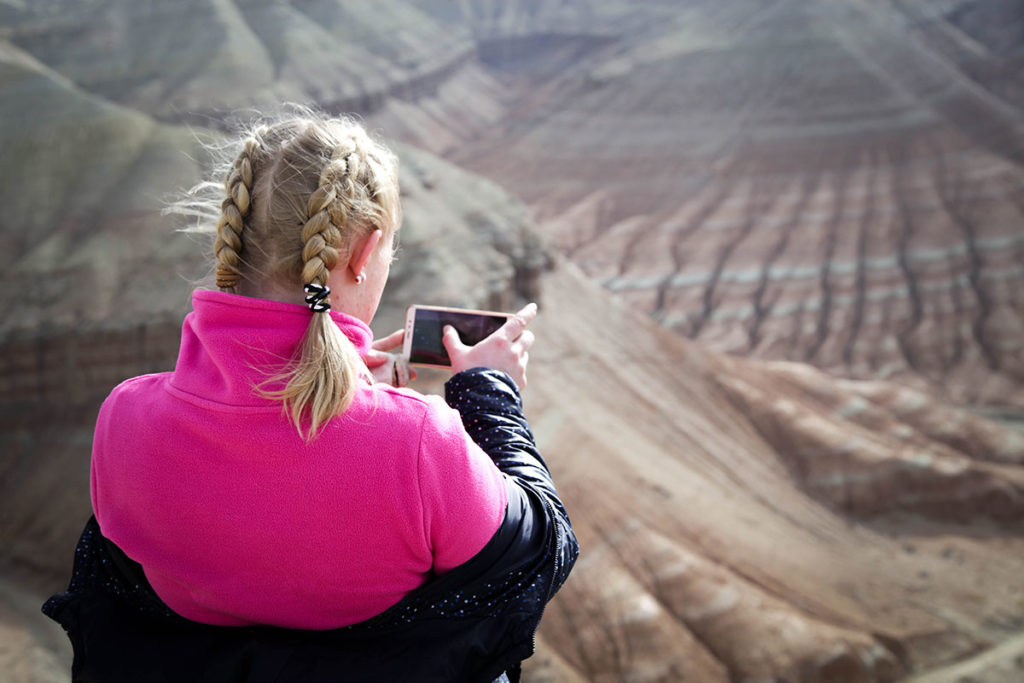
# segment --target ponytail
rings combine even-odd
[[[292,367],[278,379],[286,382],[284,389],[268,393],[282,401],[286,412],[301,435],[308,441],[317,434],[322,424],[345,411],[352,401],[363,362],[354,346],[330,317],[328,304],[325,310],[315,311],[296,352],[297,359]],[[339,262],[338,247],[341,241],[341,233],[336,223],[346,224],[347,212],[343,202],[339,201],[337,186],[341,179],[346,178],[349,165],[344,157],[328,163],[321,172],[319,186],[310,197],[307,206],[307,219],[302,228],[302,279],[307,284],[326,285],[328,274]],[[304,430],[302,419],[308,415],[308,429]]]
[[[363,363],[355,347],[334,322],[328,311],[313,314],[296,352],[297,360],[287,372],[275,379],[286,382],[285,387],[277,391],[263,391],[264,394],[283,401],[286,413],[302,436],[308,441],[313,439],[324,423],[345,411],[352,402]],[[308,418],[308,425],[304,428],[304,418]]]

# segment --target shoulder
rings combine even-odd
[[[108,401],[128,398],[134,399],[149,393],[165,391],[167,387],[171,385],[174,376],[174,372],[161,372],[142,375],[126,379],[114,387],[108,396]]]
[[[121,404],[130,405],[157,392],[161,392],[173,373],[165,372],[144,375],[131,378],[123,381],[113,388],[101,406],[101,413]]]
[[[116,385],[111,392],[111,396],[147,390],[155,385],[161,385],[169,379],[173,374],[169,372],[162,372],[138,376],[127,379]]]
[[[424,394],[407,387],[398,388],[387,384],[380,383],[368,388],[371,393],[380,399],[386,400],[398,405],[406,406],[415,409],[425,409],[438,397],[428,394]]]
[[[406,414],[429,418],[440,414],[445,415],[454,412],[440,395],[424,394],[406,387],[398,388],[384,384],[378,384],[369,389],[369,395],[373,398],[367,403],[373,406],[376,411],[381,409],[401,412]]]
[[[441,396],[424,394],[408,388],[397,388],[386,385],[375,385],[372,390],[373,395],[372,408],[378,417],[389,416],[397,422],[414,423],[421,433],[421,438],[430,440],[445,435],[462,440],[465,434],[459,413],[450,407]]]
[[[171,373],[157,373],[130,378],[117,385],[101,404],[97,417],[94,435],[93,450],[94,457],[103,450],[97,447],[113,434],[121,434],[123,439],[137,426],[153,423],[154,418],[154,405],[165,392],[165,386]]]
[[[118,420],[131,414],[139,414],[144,418],[147,411],[151,410],[156,402],[161,401],[166,392],[166,388],[173,373],[156,373],[135,377],[125,380],[113,388],[101,405],[98,416],[100,424],[113,418]]]

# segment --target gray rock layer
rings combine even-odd
[[[0,237],[0,527],[0,668],[16,681],[65,680],[68,654],[60,633],[31,606],[66,581],[75,536],[89,513],[88,468],[92,423],[102,397],[123,377],[172,368],[189,291],[208,273],[208,239],[180,231],[159,213],[165,197],[198,181],[205,152],[231,117],[290,98],[363,114],[370,125],[399,140],[406,216],[400,256],[375,326],[381,335],[399,327],[405,305],[414,301],[511,309],[525,299],[541,299],[527,398],[529,416],[579,531],[584,552],[572,578],[547,611],[530,680],[852,681],[1013,679],[1021,664],[1024,444],[1020,433],[946,401],[1021,409],[1022,169],[1020,16],[1003,0],[775,2],[439,2],[42,0],[0,3]],[[441,377],[424,372],[419,388],[437,391]]]

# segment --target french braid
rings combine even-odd
[[[339,258],[338,250],[341,240],[341,232],[331,216],[332,208],[337,203],[337,192],[332,185],[320,185],[309,198],[307,211],[308,217],[302,228],[303,249],[302,254],[302,278],[304,283],[326,284],[329,271],[335,267]]]
[[[235,161],[225,183],[226,196],[221,205],[221,217],[217,226],[214,250],[217,262],[216,273],[216,285],[223,291],[236,293],[241,275],[241,253],[243,249],[242,234],[245,221],[250,209],[253,184],[253,157],[260,143],[259,138],[255,136],[246,141],[243,149]]]

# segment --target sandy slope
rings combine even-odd
[[[773,366],[721,357],[666,335],[643,316],[610,303],[567,266],[544,280],[545,301],[528,405],[579,528],[585,552],[573,581],[548,617],[545,634],[574,665],[594,679],[614,681],[619,670],[668,681],[681,672],[690,680],[756,680],[784,676],[802,680],[891,680],[909,670],[926,669],[973,654],[1011,636],[1024,625],[1024,582],[1019,571],[1024,541],[1014,529],[1024,502],[1020,463],[1021,441],[1013,441],[1014,464],[994,474],[990,485],[1006,493],[1010,506],[989,513],[961,498],[973,492],[966,486],[940,496],[947,505],[922,506],[910,488],[889,489],[879,481],[904,481],[905,440],[898,436],[913,423],[891,417],[876,433],[872,462],[860,463],[861,450],[817,443],[813,474],[855,488],[863,477],[875,477],[884,517],[820,493],[791,459],[792,453],[806,447],[815,423],[823,434],[853,434],[856,418],[844,405],[858,394],[831,386],[826,375],[816,375],[802,391],[783,386]],[[959,476],[940,463],[916,463],[917,475],[935,482]],[[736,401],[735,384],[757,385],[765,394],[758,404]],[[780,404],[789,404],[786,419],[771,424],[763,419]],[[917,448],[938,454],[940,445],[924,431]],[[833,401],[814,394],[834,390]],[[1015,438],[991,425],[1000,438]]]
[[[194,180],[199,156],[193,132],[159,122],[209,114],[204,108],[262,103],[294,94],[365,111],[394,134],[494,173],[529,201],[542,225],[502,188],[415,149],[400,146],[407,211],[402,253],[376,331],[391,331],[410,300],[509,308],[525,297],[542,300],[526,407],[579,531],[584,553],[572,578],[546,615],[535,680],[884,681],[914,675],[1002,680],[1017,673],[1024,617],[1022,436],[914,389],[877,380],[919,366],[968,397],[1012,397],[1019,388],[1019,167],[1009,153],[1017,139],[991,98],[1012,103],[1013,81],[991,72],[929,90],[974,43],[953,31],[950,43],[914,33],[928,50],[889,73],[876,63],[887,53],[913,57],[920,46],[889,41],[893,30],[880,3],[647,3],[640,15],[631,3],[463,3],[456,18],[447,3],[388,3],[387,39],[371,30],[374,3],[324,0],[298,4],[199,2],[186,22],[168,4],[99,2],[94,12],[43,1],[0,6],[10,30],[0,42],[1,127],[3,273],[0,371],[0,573],[0,669],[15,681],[60,680],[68,657],[61,635],[35,611],[42,596],[66,583],[74,537],[88,513],[87,467],[93,415],[108,387],[127,376],[171,367],[198,249],[157,217],[161,195]],[[869,381],[840,380],[804,364],[726,357],[661,328],[675,305],[701,324],[695,336],[708,344],[767,357],[804,360]],[[956,26],[951,1],[904,27]],[[543,239],[566,249],[588,272],[544,251]],[[749,123],[757,133],[738,148],[729,141]],[[353,88],[352,61],[374,77]],[[807,147],[826,133],[839,135],[833,146]],[[462,21],[447,33],[426,19]],[[973,111],[992,124],[966,129]],[[842,32],[846,15],[864,32]]]
[[[538,28],[532,40],[495,21],[510,57],[496,63],[517,96],[506,118],[450,154],[454,160],[499,181],[525,200],[559,249],[605,286],[680,334],[743,356],[807,362],[841,376],[899,378],[963,402],[1015,407],[1024,405],[1021,364],[1024,192],[1024,110],[1021,105],[1023,49],[1005,44],[1020,20],[1007,3],[989,2],[758,2],[702,2],[648,4],[609,27],[598,19],[617,4],[605,4],[559,44]],[[962,16],[971,17],[970,34],[961,29]]]

